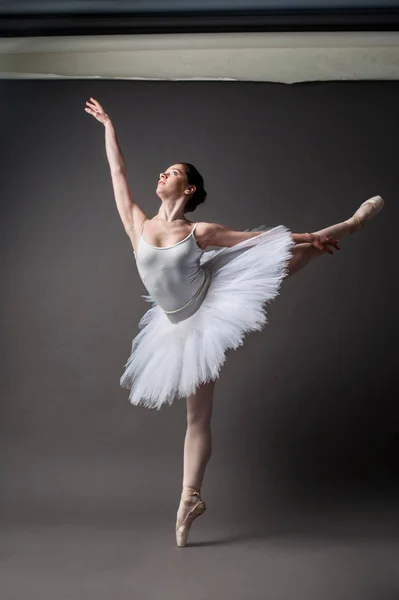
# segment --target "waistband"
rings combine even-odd
[[[164,310],[164,312],[172,323],[177,323],[190,317],[197,311],[201,304],[208,290],[209,286],[211,282],[211,271],[205,267],[203,270],[205,275],[203,283],[194,295],[186,304],[179,308],[172,311],[168,311]]]

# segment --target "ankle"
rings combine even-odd
[[[359,219],[358,219],[354,216],[352,216],[352,217],[346,220],[345,223],[348,227],[348,233],[350,234],[356,232],[359,227]]]
[[[194,496],[198,495],[199,498],[200,496],[200,490],[201,489],[188,486],[183,486],[182,490],[181,499],[187,501],[191,499],[193,495]]]

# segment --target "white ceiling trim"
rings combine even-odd
[[[14,38],[0,38],[0,78],[96,78],[174,80],[212,80],[263,81],[289,83],[308,81],[351,80],[399,80],[399,32],[360,32],[314,33],[247,33],[177,34],[117,36],[93,36]]]

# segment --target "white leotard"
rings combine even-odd
[[[209,286],[211,277],[210,271],[200,265],[200,260],[203,250],[198,246],[194,234],[198,223],[195,223],[191,233],[178,243],[165,247],[159,247],[148,244],[143,237],[143,231],[146,219],[143,223],[135,257],[139,274],[148,292],[167,315],[171,322],[176,323],[189,317],[197,311],[205,296]]]

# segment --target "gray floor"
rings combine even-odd
[[[99,518],[93,506],[93,515],[84,517],[44,515],[8,516],[7,523],[2,529],[1,576],[2,600],[176,600],[244,599],[261,600],[390,600],[399,597],[399,550],[396,519],[387,511],[372,516],[366,512],[344,513],[316,518],[310,515],[261,524],[256,532],[253,526],[245,526],[245,513],[240,523],[221,518],[222,506],[211,508],[193,524],[189,546],[181,550],[174,545],[173,516],[166,517],[164,510],[139,518],[122,514]]]

